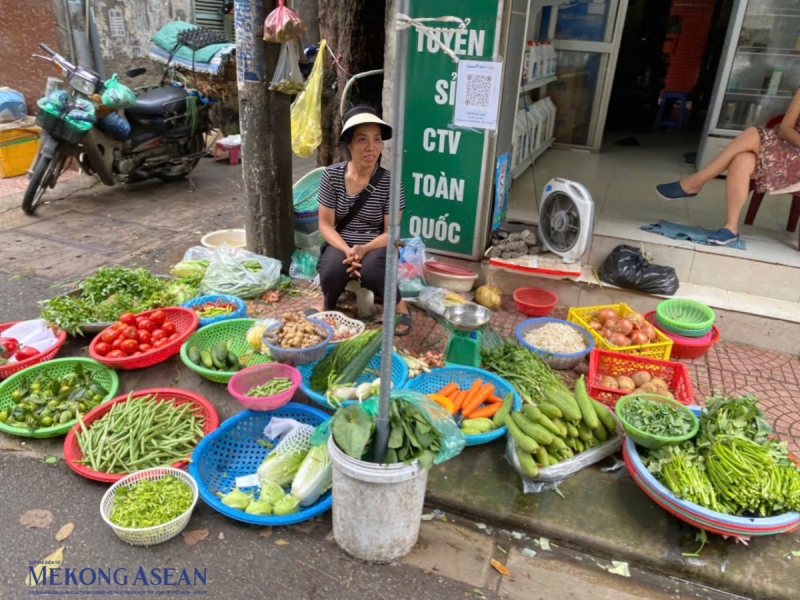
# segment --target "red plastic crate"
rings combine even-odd
[[[666,381],[676,400],[685,405],[696,405],[694,391],[688,371],[685,365],[676,362],[647,358],[629,354],[613,352],[596,348],[590,353],[589,370],[587,377],[587,391],[591,397],[613,409],[618,399],[632,392],[599,386],[600,382],[605,376],[618,377],[624,375],[629,377],[639,371],[647,371],[654,377],[658,377]]]

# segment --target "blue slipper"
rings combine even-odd
[[[726,228],[722,228],[707,237],[707,243],[722,246],[730,245],[736,243],[740,238],[739,234],[735,234]]]
[[[674,200],[694,197],[698,194],[690,194],[684,191],[679,181],[657,185],[655,189],[658,195],[665,200]]]

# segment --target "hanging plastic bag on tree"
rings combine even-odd
[[[117,80],[117,75],[115,72],[110,79],[104,82],[105,90],[102,95],[102,103],[106,106],[115,110],[122,109],[132,108],[136,103],[137,98],[135,92]]]
[[[679,288],[679,280],[674,267],[655,265],[644,255],[640,249],[626,245],[619,245],[608,256],[599,270],[599,279],[604,282],[624,288],[654,294],[673,295]]]
[[[302,158],[308,158],[319,146],[322,139],[321,116],[321,101],[323,81],[323,69],[326,41],[322,40],[312,71],[306,83],[305,90],[298,95],[291,108],[292,151]]]
[[[264,40],[269,42],[284,43],[295,39],[305,32],[307,28],[298,14],[285,6],[284,0],[279,0],[279,6],[275,9],[266,17],[264,25]]]
[[[275,91],[290,95],[294,95],[303,91],[305,86],[299,64],[295,42],[291,42],[282,45],[281,51],[275,72],[270,85],[269,89]]]
[[[200,285],[200,293],[205,295],[214,294],[228,294],[243,298],[251,298],[258,297],[266,291],[276,287],[280,281],[281,264],[279,260],[258,255],[239,248],[234,248],[226,244],[222,244],[216,248]]]
[[[398,284],[402,297],[417,297],[421,291],[426,285],[423,269],[425,261],[425,254],[426,248],[424,243],[421,238],[418,236],[413,238],[403,240],[403,245],[400,249],[400,253],[398,263]]]

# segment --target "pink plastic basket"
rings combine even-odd
[[[289,402],[300,385],[302,378],[300,372],[292,366],[278,363],[270,363],[251,366],[236,373],[228,382],[228,392],[246,408],[255,411],[263,411],[276,410]],[[249,390],[256,386],[262,385],[271,380],[280,377],[284,377],[289,379],[293,385],[287,390],[269,397],[250,397],[246,395]]]

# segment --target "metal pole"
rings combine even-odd
[[[398,256],[396,243],[399,238],[399,208],[402,176],[403,134],[406,88],[407,55],[409,30],[405,29],[395,33],[396,39],[393,110],[394,114],[392,149],[391,183],[389,207],[389,220],[384,299],[394,298],[397,292],[397,276]],[[392,363],[394,328],[396,306],[391,302],[385,300],[383,310],[383,335],[381,355],[379,411],[376,423],[376,435],[375,458],[377,463],[382,463],[387,449],[389,433],[389,409],[392,375]],[[397,0],[397,13],[409,15],[409,0]]]

